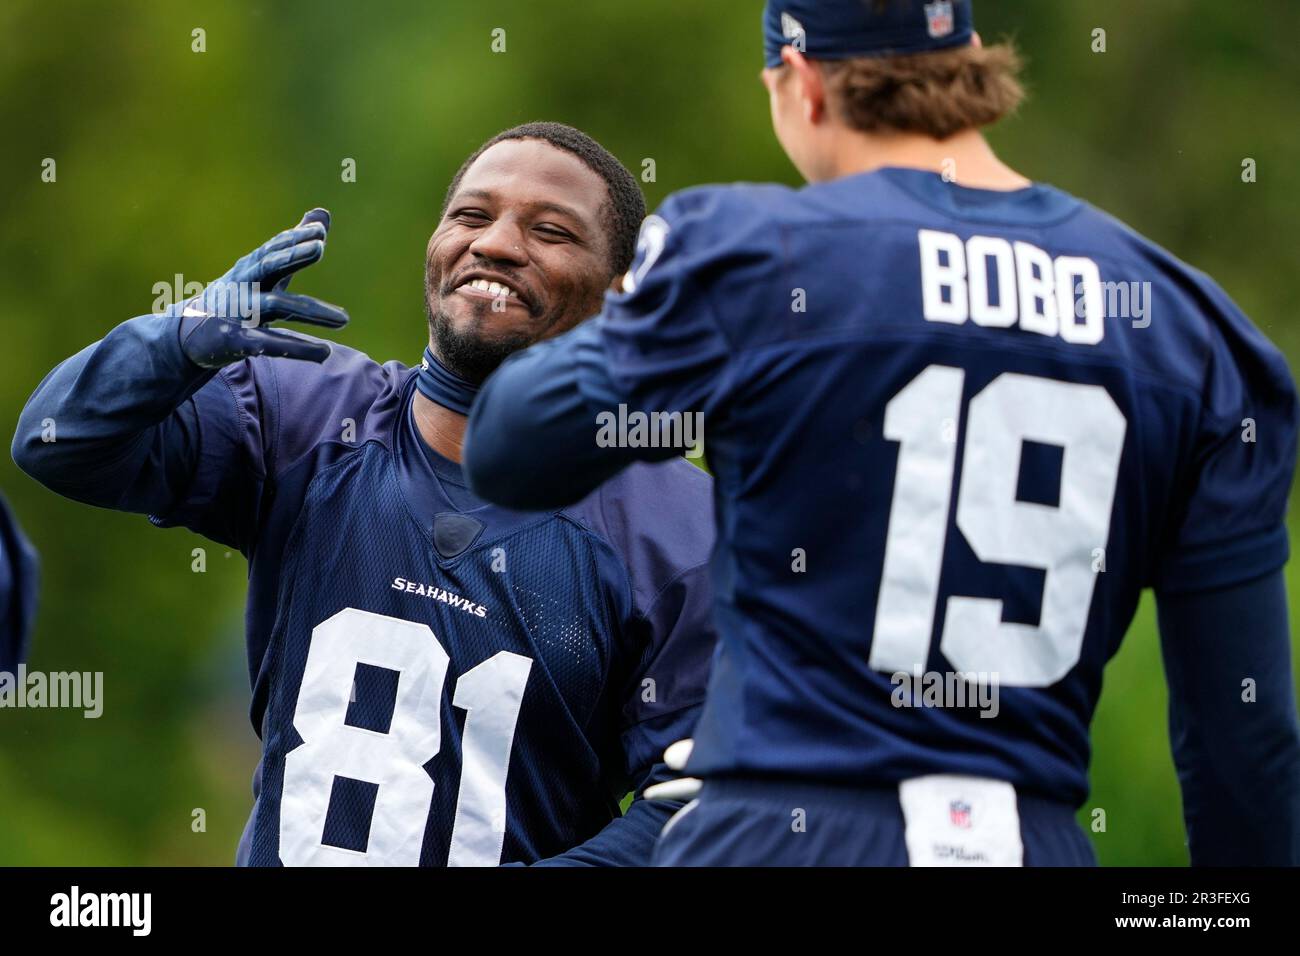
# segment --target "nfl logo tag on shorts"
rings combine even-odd
[[[954,29],[953,0],[936,0],[923,6],[926,15],[928,24],[928,33],[931,38],[940,38],[951,34]]]
[[[1008,782],[984,778],[953,775],[932,775],[903,781],[899,787],[899,799],[905,821],[905,840],[911,866],[1020,866],[1024,864],[1015,790]]]
[[[963,829],[969,829],[971,825],[970,804],[961,799],[950,802],[950,819],[954,826]]]

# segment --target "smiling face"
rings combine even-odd
[[[610,197],[604,180],[578,157],[539,139],[502,140],[485,151],[465,172],[427,249],[425,286],[432,349],[451,370],[472,382],[480,382],[508,355],[542,339],[559,334],[599,311],[603,294],[614,278],[606,207]]]

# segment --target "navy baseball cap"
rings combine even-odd
[[[781,66],[781,49],[790,44],[812,59],[837,59],[922,53],[970,44],[973,33],[972,0],[767,0],[764,18],[765,63],[770,67]]]

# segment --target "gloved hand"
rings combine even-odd
[[[185,356],[201,367],[215,369],[257,355],[323,362],[330,354],[329,344],[282,331],[264,329],[270,322],[287,319],[338,330],[350,320],[345,310],[309,296],[287,293],[286,288],[293,273],[321,259],[330,222],[329,211],[318,208],[309,211],[298,225],[279,234],[239,260],[227,273],[207,286],[202,293],[183,304],[180,338]]]

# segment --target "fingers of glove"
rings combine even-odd
[[[298,225],[282,232],[265,243],[248,258],[253,260],[259,274],[247,276],[248,280],[257,279],[273,286],[284,288],[293,272],[318,259],[323,250],[315,258],[287,270],[276,270],[274,262],[268,267],[271,254],[315,241],[324,242],[327,236],[331,220],[329,212],[322,208],[316,207],[304,214]]]
[[[298,271],[320,260],[324,252],[324,241],[318,239],[304,242],[264,255],[261,259],[257,277],[263,288],[278,286]]]
[[[306,213],[300,222],[298,228],[318,227],[323,230],[321,237],[322,242],[329,231],[331,220],[330,212],[322,208],[316,207]],[[287,285],[292,273],[286,274],[275,283],[275,288],[282,291]]]
[[[328,226],[316,221],[309,222],[305,221],[296,226],[281,232],[263,244],[258,251],[263,257],[272,252],[305,242],[316,240],[324,241],[328,231]]]
[[[320,223],[328,231],[331,221],[331,216],[327,209],[317,207],[308,211],[298,225],[304,226],[310,223]]]
[[[312,223],[306,226],[298,226],[280,233],[237,261],[222,279],[234,282],[252,282],[257,281],[267,285],[273,285],[284,276],[274,275],[275,281],[269,281],[272,277],[267,270],[267,261],[274,253],[295,248],[300,245],[314,243],[323,243],[326,233],[324,227],[318,223]]]
[[[297,321],[333,329],[343,328],[350,319],[345,309],[312,297],[280,291],[262,294],[258,299],[260,319],[263,323],[282,320]]]
[[[330,343],[298,336],[286,331],[275,331],[257,328],[243,330],[241,337],[241,352],[247,356],[262,356],[310,361],[320,363],[330,356]]]

